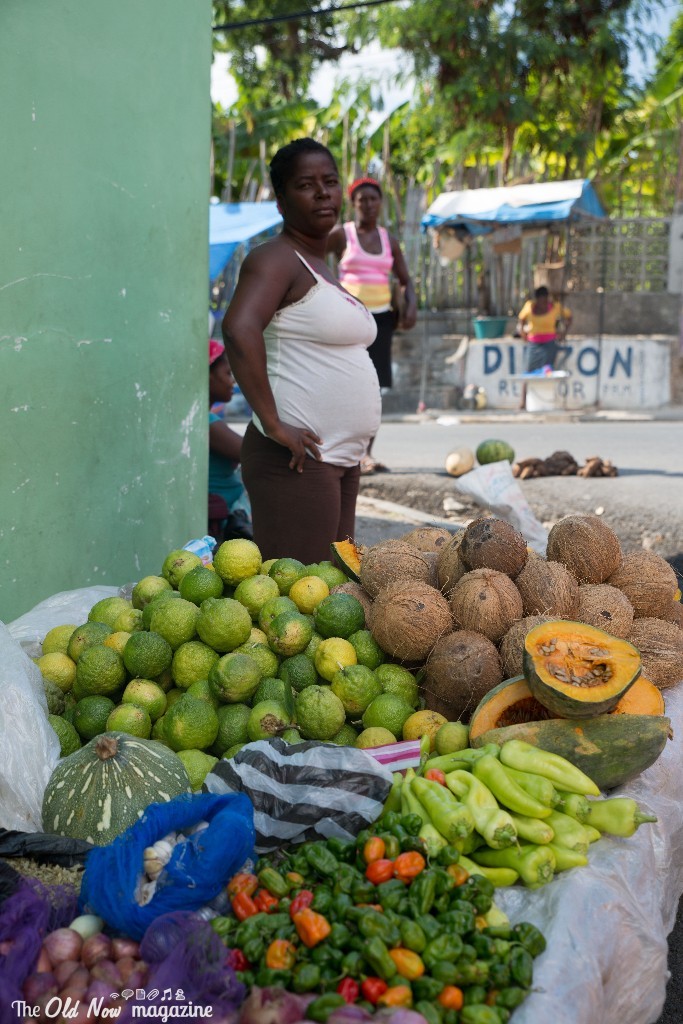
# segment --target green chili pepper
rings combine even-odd
[[[334,883],[334,892],[339,893],[350,894],[353,887],[363,876],[356,868],[349,864],[341,862]]]
[[[432,907],[436,898],[437,880],[436,876],[433,870],[427,869],[420,874],[413,882],[410,887],[409,894],[410,901],[416,908],[418,915],[424,915],[428,914]]]
[[[487,1006],[486,1004],[465,1005],[459,1013],[459,1020],[460,1024],[501,1024],[501,1017],[496,1008]]]
[[[460,861],[460,865],[472,876],[481,876],[486,878],[496,887],[504,887],[512,885],[516,882],[519,876],[515,870],[507,868],[490,868],[479,865],[465,856],[461,856]]]
[[[329,851],[340,860],[348,862],[352,859],[355,854],[356,848],[356,844],[355,840],[345,840],[338,837],[332,837],[327,840],[326,845]]]
[[[484,756],[498,756],[500,748],[497,744],[488,744],[476,749],[469,748],[444,755],[431,758],[428,763],[428,768],[440,769],[447,774],[451,771],[470,766]]]
[[[400,824],[401,820],[401,816],[400,809],[396,811],[392,811],[386,814],[383,814],[379,820],[383,829],[391,831],[391,829]],[[394,773],[401,777],[401,785],[402,783],[402,778],[401,773]]]
[[[514,1009],[522,1003],[529,993],[523,988],[515,986],[507,986],[501,987],[496,996],[495,1003],[496,1007],[503,1007],[510,1010]]]
[[[385,850],[384,857],[392,860],[396,858],[401,851],[401,848],[399,839],[390,833],[380,833],[380,838],[385,842]]]
[[[421,928],[425,935],[428,943],[445,932],[444,926],[434,917],[428,913],[422,915],[418,915],[415,919]]]
[[[364,913],[357,922],[360,933],[366,938],[371,939],[376,936],[380,938],[389,946],[396,946],[400,940],[400,932],[397,926],[391,920],[387,919],[387,915],[364,907]]]
[[[340,921],[344,921],[349,909],[353,906],[353,902],[350,896],[344,893],[338,893],[333,896],[329,912],[329,916]]]
[[[377,891],[375,886],[367,879],[361,876],[353,885],[351,891],[352,898],[356,904],[363,903],[373,903],[377,902]]]
[[[475,928],[475,913],[474,909],[471,905],[466,904],[467,909],[463,909],[449,910],[439,915],[439,921],[442,923],[449,933],[461,936],[466,934]]]
[[[255,975],[255,984],[260,987],[270,987],[291,988],[292,971],[288,970],[274,970],[263,966],[258,969]]]
[[[417,836],[419,832],[424,820],[421,815],[411,812],[401,816],[400,823],[401,827],[409,834],[407,835]]]
[[[460,851],[456,846],[449,844],[441,850],[437,858],[438,864],[444,867],[447,867],[458,862],[460,858]]]
[[[582,824],[587,822],[590,808],[589,803],[586,797],[580,794],[558,791],[560,798],[556,806],[557,810],[574,818]]]
[[[332,891],[326,886],[317,886],[314,891],[314,898],[311,905],[313,910],[326,916],[331,909],[333,898]]]
[[[252,937],[242,944],[239,947],[250,964],[256,964],[265,954],[265,942],[259,937]]]
[[[556,862],[555,871],[559,872],[576,867],[584,866],[588,864],[588,859],[584,854],[577,850],[573,850],[563,846],[558,845],[554,843],[549,843],[548,847],[553,853]]]
[[[497,800],[510,810],[523,815],[543,819],[551,813],[550,808],[542,804],[516,783],[506,772],[500,761],[496,758],[489,756],[482,758],[473,765],[472,771],[476,778],[485,784]]]
[[[384,826],[385,820],[389,814],[401,812],[401,792],[403,781],[403,776],[401,772],[394,772],[392,778],[392,785],[384,805],[380,820]]]
[[[313,963],[302,962],[295,967],[293,972],[292,983],[293,990],[298,993],[303,993],[312,991],[318,988],[320,981],[320,970],[319,966]]]
[[[560,794],[551,781],[543,776],[517,770],[508,765],[504,765],[505,771],[518,785],[541,803],[552,808],[559,805],[560,800]]]
[[[455,962],[462,956],[463,944],[459,934],[449,933],[442,933],[441,935],[429,942],[422,956],[423,961],[427,970],[431,970],[434,965],[442,961]]]
[[[364,958],[361,951],[356,950],[350,950],[344,957],[341,963],[341,970],[343,974],[352,977],[357,978],[364,972]]]
[[[327,876],[331,877],[335,876],[339,868],[339,862],[336,856],[330,852],[323,843],[314,843],[306,846],[305,855],[309,865],[314,871],[323,876]]]
[[[458,972],[455,964],[447,961],[439,961],[430,965],[430,973],[431,977],[438,981],[443,985],[455,985]]]
[[[442,1017],[439,1005],[425,1000],[420,1000],[414,1004],[414,1010],[425,1018],[428,1024],[442,1024]]]
[[[631,837],[642,823],[658,821],[656,816],[642,813],[635,801],[629,798],[620,797],[597,801],[588,802],[589,809],[587,819],[587,823],[602,833],[623,837]]]
[[[509,964],[498,961],[491,964],[489,972],[489,981],[493,988],[498,989],[502,989],[509,986],[511,978]]]
[[[232,932],[236,930],[238,923],[236,917],[220,917],[220,916],[211,920],[210,924],[213,930],[222,938],[229,936]]]
[[[486,987],[479,985],[472,985],[466,987],[463,992],[463,1002],[464,1006],[485,1004],[487,993]]]
[[[486,984],[489,976],[489,964],[482,960],[475,960],[474,962],[468,963],[461,963],[456,964],[456,969],[457,973],[455,983],[460,987],[471,985],[477,985]]]
[[[423,930],[417,922],[404,917],[400,922],[401,946],[421,954],[427,946],[427,939]]]
[[[488,867],[506,867],[517,871],[525,885],[534,886],[546,883],[552,879],[555,868],[555,858],[551,851],[545,846],[528,845],[500,850],[477,850],[472,856],[476,862]]]
[[[309,953],[311,961],[321,967],[321,968],[331,966],[336,968],[342,962],[344,954],[342,951],[330,946],[327,941],[317,944]]]
[[[404,896],[406,892],[406,885],[398,879],[390,879],[389,881],[381,883],[376,887],[378,899],[380,904],[384,910],[396,910],[401,900]]]
[[[494,940],[481,932],[478,932],[473,935],[470,941],[476,952],[478,958],[488,960],[493,959],[495,952]]]
[[[591,779],[572,764],[560,756],[519,740],[510,740],[503,744],[500,753],[500,760],[505,765],[545,777],[560,789],[585,795],[600,796],[599,788]]]
[[[517,832],[511,816],[499,806],[495,796],[475,773],[457,769],[446,776],[448,789],[470,810],[476,831],[485,839],[488,846],[497,849],[513,845],[517,837]],[[501,766],[497,759],[492,759],[496,765]]]
[[[319,997],[309,1004],[306,1010],[306,1015],[307,1019],[324,1024],[330,1015],[334,1010],[346,1005],[344,998],[340,994],[330,992]]]
[[[364,956],[366,961],[372,972],[386,982],[396,974],[396,966],[389,954],[386,944],[377,936],[369,939],[364,950]]]
[[[530,953],[532,957],[536,957],[545,951],[546,947],[546,940],[544,936],[537,927],[528,922],[521,922],[512,928],[511,938],[522,946]]]
[[[408,769],[405,775],[401,793],[403,814],[401,820],[403,825],[410,834],[419,834],[421,827],[430,821],[429,816],[412,789],[412,783],[416,777],[413,769]],[[415,833],[405,824],[409,821],[414,822],[417,817],[420,821],[420,825]]]
[[[529,952],[521,946],[517,946],[512,949],[509,960],[509,964],[512,980],[523,988],[528,988],[531,986],[533,974],[533,958]]]
[[[547,821],[524,815],[511,813],[510,814],[518,835],[523,840],[540,845],[551,842],[554,837],[554,831]]]
[[[283,876],[272,867],[266,867],[259,871],[257,876],[260,886],[266,889],[270,894],[279,898],[285,897],[289,891],[289,885]]]
[[[473,831],[470,835],[458,841],[454,844],[461,854],[468,856],[475,850],[486,846],[486,842],[483,838],[477,831]]]
[[[582,854],[587,852],[589,844],[588,839],[583,825],[574,818],[554,809],[546,820],[554,832],[553,844],[562,846]]]
[[[436,1000],[443,988],[443,983],[428,975],[425,975],[413,981],[411,985],[415,1000],[422,1000],[432,1002]]]
[[[474,822],[470,810],[455,798],[449,789],[437,783],[421,778],[415,778],[411,783],[411,790],[419,800],[438,832],[449,842],[453,842],[471,833],[474,827]]]
[[[269,935],[282,928],[291,924],[291,919],[289,913],[279,912],[263,915],[264,919],[260,925],[260,930],[264,935]]]
[[[339,922],[335,922],[331,927],[331,931],[326,940],[332,948],[345,949],[351,936],[351,932],[349,928]]]

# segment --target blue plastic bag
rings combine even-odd
[[[252,802],[243,794],[184,794],[168,802],[151,805],[140,820],[107,846],[93,848],[87,855],[79,903],[82,912],[97,914],[110,925],[136,940],[140,939],[151,922],[161,915],[180,910],[196,910],[214,899],[229,879],[253,854],[255,838]],[[203,821],[208,821],[208,826],[177,845],[157,884],[157,888],[150,902],[141,906],[134,897],[143,868],[143,850],[171,832],[184,832]]]

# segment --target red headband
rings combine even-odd
[[[348,191],[349,198],[353,199],[354,192],[359,188],[365,185],[371,186],[377,189],[381,197],[382,195],[382,190],[378,181],[371,177],[362,177],[357,179],[349,186]]]
[[[223,345],[218,341],[214,339],[209,339],[208,354],[209,352],[209,365],[212,365],[218,358],[224,354],[225,350]]]

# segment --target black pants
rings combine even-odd
[[[377,325],[377,335],[375,340],[369,348],[368,353],[375,367],[380,387],[392,388],[392,368],[391,357],[392,339],[395,323],[394,314],[392,310],[372,315]]]

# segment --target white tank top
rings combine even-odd
[[[314,278],[315,283],[301,299],[277,311],[264,331],[268,376],[280,419],[284,422],[299,427],[307,427],[322,437],[321,452],[323,461],[343,467],[356,465],[365,453],[369,440],[379,429],[381,417],[381,399],[377,375],[367,350],[376,337],[376,324],[373,317],[359,301],[315,272],[305,259],[297,252],[298,257]],[[261,433],[266,433],[255,414],[252,420]]]

